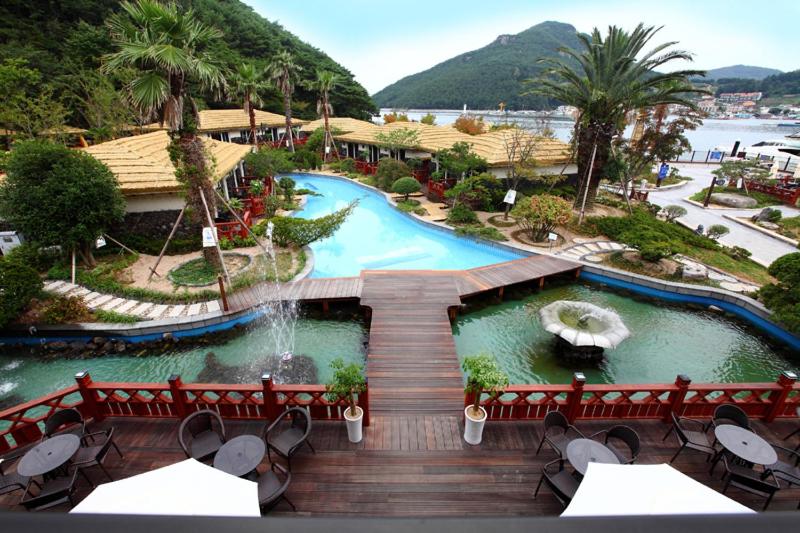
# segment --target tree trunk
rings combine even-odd
[[[330,143],[332,139],[329,126],[329,121],[328,106],[327,97],[323,101],[324,136],[325,138],[323,149],[324,150],[323,157],[323,161],[328,162],[330,159],[330,153],[334,147],[330,147]]]
[[[249,117],[251,138],[251,143],[254,147],[258,145],[257,135],[257,131],[255,115],[255,111],[248,95],[247,100],[247,104]]]
[[[285,91],[283,95],[284,103],[285,121],[285,125],[286,129],[285,136],[288,142],[288,147],[291,153],[295,151],[293,142],[292,125],[291,97],[289,91]]]
[[[604,168],[609,157],[612,137],[611,128],[598,124],[590,124],[587,128],[581,129],[578,144],[577,161],[579,184],[574,207],[580,209],[585,194],[586,196],[586,209],[591,210],[596,197],[599,184],[604,172]],[[596,142],[597,146],[593,165],[590,159]],[[586,177],[591,164],[592,172],[591,176]],[[588,195],[586,190],[588,186]]]

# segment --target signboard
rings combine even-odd
[[[96,248],[98,249],[106,245],[106,242],[103,236],[101,236],[97,238],[96,243]]]
[[[556,233],[550,232],[548,235],[548,240],[551,241],[555,241],[558,239],[558,235]]]
[[[508,190],[504,198],[503,202],[506,203],[513,205],[515,202],[516,195],[516,191],[512,189]]]
[[[712,151],[709,156],[709,160],[714,160],[721,161],[722,157],[722,152],[718,151]]]
[[[667,177],[667,175],[669,171],[669,165],[663,162],[660,166],[658,174],[658,180],[662,180]]]
[[[216,245],[215,232],[215,228],[208,227],[204,227],[202,231],[202,244],[204,248],[209,247],[215,247]]]

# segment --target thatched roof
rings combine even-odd
[[[503,130],[472,136],[461,132],[450,126],[427,125],[417,122],[395,122],[386,125],[360,129],[335,135],[336,140],[364,144],[380,144],[376,139],[376,133],[405,128],[417,131],[418,139],[416,146],[406,147],[433,153],[450,148],[457,142],[465,142],[472,145],[473,152],[487,160],[489,166],[500,167],[509,165],[506,143],[512,145],[514,132]],[[534,157],[543,165],[566,163],[569,158],[569,146],[558,140],[534,137],[532,134],[524,133],[525,139],[535,139],[536,147]],[[524,139],[516,142],[526,142]]]
[[[42,131],[40,135],[48,136],[71,135],[79,135],[86,134],[88,130],[67,125],[63,125],[56,127],[47,129]]]
[[[342,133],[348,133],[358,131],[370,130],[374,128],[380,128],[375,124],[370,122],[347,117],[329,117],[329,124],[332,129],[337,129]],[[324,127],[324,119],[318,119],[309,122],[302,126],[300,131],[310,134],[319,128]]]
[[[128,195],[152,193],[166,193],[179,191],[181,187],[175,176],[175,168],[168,154],[169,137],[166,131],[161,131],[122,138],[88,147],[85,151],[106,165],[117,178],[123,194]],[[250,146],[224,142],[208,139],[202,140],[214,164],[214,176],[217,180],[228,174],[251,150]]]
[[[199,112],[199,118],[198,131],[203,132],[231,131],[236,130],[245,130],[250,128],[250,124],[249,115],[241,109],[225,109],[223,110],[204,110]],[[255,110],[255,117],[257,126],[274,127],[282,127],[286,124],[284,115],[277,114],[260,110]],[[304,125],[306,121],[292,118],[292,125]]]

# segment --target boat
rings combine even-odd
[[[795,128],[800,127],[800,122],[793,122],[791,123],[779,123],[778,122],[777,127],[788,127]]]

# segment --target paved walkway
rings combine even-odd
[[[718,165],[678,165],[674,166],[679,169],[681,174],[691,177],[694,180],[679,188],[652,191],[648,200],[660,206],[679,205],[687,209],[687,215],[679,219],[690,227],[695,228],[701,224],[706,228],[715,224],[722,224],[730,229],[730,233],[719,239],[721,243],[731,246],[740,246],[751,251],[753,260],[767,266],[782,255],[799,251],[791,245],[723,217],[725,215],[740,217],[749,217],[759,212],[761,209],[704,209],[684,200],[709,185],[712,177],[711,171]],[[787,216],[800,216],[800,210],[786,206],[776,206]]]

